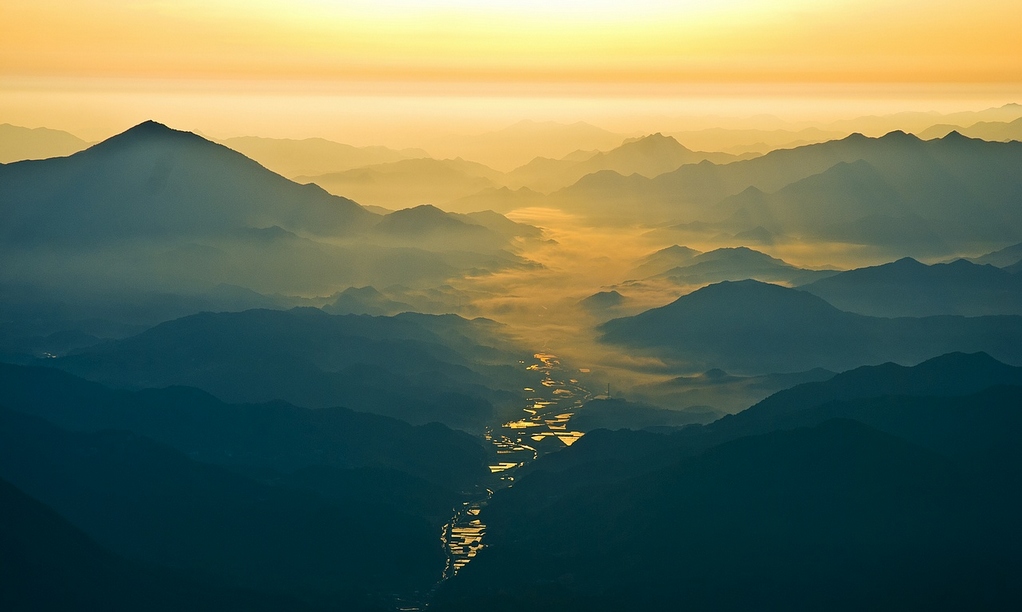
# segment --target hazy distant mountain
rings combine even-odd
[[[537,157],[563,158],[577,151],[606,150],[619,146],[626,137],[583,122],[569,124],[524,120],[502,129],[477,135],[445,135],[430,141],[426,147],[436,156],[445,157],[461,156],[478,161],[503,171],[509,171],[522,165]]]
[[[784,232],[819,239],[832,239],[860,244],[879,244],[935,252],[945,252],[948,248],[927,221],[915,213],[894,187],[888,184],[877,170],[867,162],[861,160],[851,163],[841,162],[821,173],[795,182],[774,193],[766,193],[754,187],[724,199],[713,208],[711,215],[719,219],[726,219],[727,226],[740,227],[754,226],[778,233]]]
[[[311,492],[257,482],[237,472],[199,462],[143,436],[124,431],[69,432],[35,417],[0,408],[0,476],[50,507],[103,546],[124,557],[169,567],[185,574],[203,575],[222,584],[264,590],[323,604],[345,607],[357,601],[363,593],[428,587],[443,566],[444,557],[430,523],[380,505],[372,500],[351,500],[346,504],[334,504]],[[389,525],[383,533],[367,527],[381,524]]]
[[[776,282],[794,284],[801,284],[837,273],[832,271],[818,271],[799,268],[761,252],[745,247],[722,248],[693,256],[689,261],[655,276],[677,284],[686,285],[708,284],[726,281],[752,279],[768,282]]]
[[[1011,266],[1022,260],[1022,242],[975,258],[968,259],[977,264],[984,265],[988,264],[1003,268]]]
[[[1022,143],[989,143],[952,134],[940,140],[926,141],[896,131],[881,138],[867,138],[856,134],[842,140],[772,152],[759,158],[718,165],[708,163],[690,164],[652,179],[605,172],[590,175],[551,196],[567,208],[602,218],[636,218],[652,221],[671,219],[722,222],[732,232],[761,227],[771,231],[860,244],[905,245],[906,250],[921,244],[933,250],[981,243],[1017,241],[1022,235],[1022,178],[1016,170],[1022,162]],[[730,196],[735,196],[714,209],[713,205]]]
[[[696,163],[706,160],[716,163],[729,163],[742,157],[723,153],[696,152],[688,149],[672,137],[657,133],[628,141],[620,146],[605,153],[600,152],[582,161],[556,160],[545,158],[538,158],[506,175],[504,181],[510,187],[526,187],[543,192],[550,192],[571,185],[586,175],[609,169],[622,175],[639,174],[650,178],[676,169],[683,164]]]
[[[468,321],[452,315],[446,317],[406,314],[395,317],[333,316],[316,309],[297,309],[289,311],[254,310],[237,313],[203,313],[164,323],[133,337],[100,345],[45,363],[105,384],[133,388],[185,385],[200,388],[227,402],[262,402],[279,399],[310,408],[324,408],[341,405],[352,409],[395,417],[417,425],[436,421],[474,431],[490,421],[497,406],[516,401],[520,373],[509,379],[503,364],[515,363],[518,355],[510,353],[495,324],[485,321]]]
[[[800,287],[800,289],[821,297],[840,309],[867,315],[888,317],[911,316],[954,315],[974,316],[989,315],[1022,315],[1022,277],[989,265],[978,265],[965,260],[928,266],[910,258],[905,258],[892,263],[848,271]]]
[[[0,164],[8,163],[22,160],[41,159],[71,155],[88,147],[89,143],[67,132],[45,128],[27,128],[6,124],[0,124]]]
[[[0,570],[3,574],[3,587],[0,591],[0,606],[8,610],[40,610],[45,611],[97,609],[127,612],[141,607],[168,612],[185,608],[193,610],[275,610],[284,607],[303,610],[312,608],[295,599],[200,582],[164,569],[133,563],[106,550],[46,505],[32,498],[7,481],[0,478]]]
[[[647,349],[699,369],[720,368],[741,373],[796,372],[820,367],[835,370],[888,361],[911,363],[952,351],[985,351],[1007,362],[1022,363],[1022,316],[891,318],[869,317],[842,311],[809,293],[750,280],[714,284],[682,297],[666,306],[627,318],[615,319],[601,326],[604,342]]]
[[[319,138],[297,140],[254,137],[236,137],[220,141],[225,145],[256,161],[275,172],[290,178],[339,172],[356,168],[408,159],[430,157],[422,149],[408,149],[396,150],[380,146],[356,147]]]
[[[720,151],[734,153],[753,152],[763,154],[778,148],[785,148],[843,138],[848,133],[841,131],[828,130],[812,127],[798,130],[777,129],[773,130],[753,129],[712,128],[698,130],[675,132],[671,134],[680,142],[691,148],[706,151]]]
[[[1009,122],[979,122],[966,127],[954,125],[935,125],[919,133],[919,137],[925,139],[942,138],[951,132],[956,131],[970,138],[977,138],[990,141],[1001,141],[1022,140],[1022,117]]]
[[[626,303],[626,298],[616,290],[601,291],[587,297],[580,301],[579,305],[584,309],[592,314],[601,315],[614,312]]]
[[[648,255],[638,261],[638,265],[631,274],[637,278],[644,278],[665,272],[688,263],[701,252],[682,245],[672,245]]]
[[[370,285],[363,287],[350,287],[339,293],[334,301],[324,306],[323,310],[331,314],[346,314],[393,315],[414,310],[411,305],[390,299]]]
[[[932,112],[904,112],[881,116],[866,116],[832,122],[823,126],[828,129],[839,130],[846,133],[859,132],[869,135],[879,136],[894,130],[902,130],[919,134],[935,124],[964,125],[973,125],[979,122],[1009,122],[1022,117],[1022,104],[1010,103],[999,107],[994,107],[978,111],[966,111],[943,114]]]
[[[513,190],[506,187],[495,188],[491,186],[476,193],[446,202],[441,205],[443,209],[458,212],[464,212],[490,210],[501,212],[507,212],[518,209],[536,206],[541,206],[546,196],[540,193],[524,187]]]
[[[428,244],[437,250],[449,246],[453,249],[466,248],[461,245],[469,245],[469,249],[485,250],[493,246],[501,246],[503,241],[498,234],[466,218],[460,218],[445,212],[431,205],[426,204],[396,211],[386,216],[371,229],[374,235],[390,238],[397,238],[401,243]]]
[[[405,160],[319,175],[296,177],[297,182],[314,183],[335,194],[344,194],[363,203],[391,208],[404,208],[425,204],[437,204],[466,197],[486,189],[497,187],[502,174],[481,164],[460,159],[437,159],[423,158]]]
[[[491,210],[480,210],[456,215],[457,217],[482,226],[508,239],[541,239],[543,235],[542,230],[534,226],[512,221],[503,215]]]

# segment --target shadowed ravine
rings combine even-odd
[[[466,498],[459,507],[453,509],[451,520],[442,528],[441,539],[448,558],[440,583],[420,601],[402,600],[397,602],[396,609],[404,611],[422,610],[428,607],[429,600],[441,584],[457,575],[485,546],[486,527],[479,514],[496,490],[513,486],[516,472],[522,467],[543,455],[568,447],[583,436],[583,432],[574,430],[570,426],[571,419],[592,395],[578,377],[587,374],[586,370],[572,371],[564,368],[556,355],[541,352],[534,355],[535,362],[527,365],[526,369],[539,375],[537,385],[523,389],[529,396],[521,418],[505,422],[486,430],[483,437],[492,444],[491,476],[486,482],[480,483],[474,491],[466,492]]]

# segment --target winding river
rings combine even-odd
[[[565,371],[555,354],[537,353],[526,367],[540,375],[538,386],[525,388],[528,399],[520,417],[488,430],[483,437],[493,446],[495,459],[490,465],[491,479],[480,493],[464,501],[460,508],[455,509],[451,521],[443,527],[442,540],[449,557],[442,580],[451,578],[470,562],[485,546],[486,527],[480,516],[480,512],[495,491],[513,485],[516,473],[519,468],[545,454],[571,445],[584,434],[571,429],[570,422],[577,410],[590,398],[590,394],[570,372]]]

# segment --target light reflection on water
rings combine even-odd
[[[542,455],[571,445],[583,436],[583,432],[570,430],[570,421],[576,410],[592,395],[574,378],[566,378],[557,357],[548,353],[538,353],[534,355],[536,362],[527,366],[527,370],[541,373],[544,377],[536,388],[526,386],[525,391],[536,395],[528,398],[529,405],[523,409],[523,418],[507,422],[485,433],[484,438],[492,444],[496,459],[489,467],[494,481],[484,492],[455,509],[450,522],[443,528],[442,539],[449,559],[442,579],[449,579],[468,564],[485,547],[484,540],[486,527],[480,518],[480,512],[496,489],[512,486],[515,472],[521,467]]]

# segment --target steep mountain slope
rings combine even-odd
[[[800,289],[821,297],[840,309],[861,314],[884,317],[950,315],[978,316],[985,315],[1022,315],[1022,278],[991,265],[978,265],[965,260],[928,266],[910,258],[905,258],[892,263],[848,271],[804,285]]]
[[[332,196],[315,187],[302,187],[272,173],[242,155],[190,133],[173,130],[150,120],[72,157],[0,166],[4,244],[39,245],[55,241],[72,245],[219,233],[234,230],[275,226],[310,236],[355,234],[371,225],[377,217],[350,200]]]
[[[499,606],[552,610],[606,610],[669,607],[681,600],[701,609],[857,609],[864,605],[884,609],[973,605],[1012,607],[1022,593],[1007,577],[1022,564],[1015,546],[1021,534],[1012,516],[1019,501],[988,508],[1003,481],[995,477],[972,482],[951,459],[851,420],[830,420],[814,428],[780,431],[736,440],[619,483],[577,490],[538,507],[516,496],[531,476],[494,500],[485,511],[491,546],[445,589],[437,609],[454,610]]]
[[[437,608],[455,610],[492,606],[579,610],[669,606],[681,599],[706,609],[855,609],[865,605],[886,609],[975,605],[1014,607],[1022,592],[1008,576],[1022,565],[1018,549],[1022,534],[1014,517],[1022,503],[1014,484],[1022,474],[1022,458],[1016,441],[1022,433],[1022,385],[1022,370],[981,355],[950,354],[910,368],[890,364],[859,369],[779,393],[747,411],[702,427],[689,427],[669,436],[626,431],[590,433],[570,448],[537,461],[513,488],[498,493],[483,514],[488,527],[489,548],[442,592]]]
[[[682,297],[671,304],[631,317],[613,320],[601,326],[604,341],[630,347],[645,348],[701,370],[716,367],[740,373],[795,372],[819,367],[836,370],[893,360],[907,364],[952,351],[984,351],[1009,362],[1022,364],[1022,316],[896,318],[892,319],[863,316],[842,311],[809,293],[754,281],[717,283]]]

